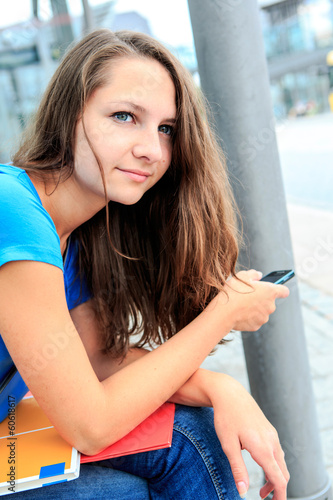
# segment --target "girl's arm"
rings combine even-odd
[[[247,450],[264,471],[268,482],[261,488],[260,494],[264,498],[274,489],[277,498],[284,496],[289,476],[284,459],[284,455],[276,432],[255,401],[242,385],[228,375],[213,372],[203,369],[198,369],[176,393],[171,396],[170,401],[191,406],[209,406],[214,407],[215,427],[222,446],[228,458],[239,493],[244,495],[249,487],[249,479],[246,467],[241,452],[242,448]],[[86,348],[90,359],[97,375],[102,380],[150,352],[144,349],[131,349],[124,359],[117,360],[102,352],[99,347],[98,336],[98,326],[91,306],[89,302],[79,306],[70,312]]]
[[[212,349],[231,329],[244,330],[258,329],[263,324],[274,309],[274,302],[277,297],[285,297],[289,293],[286,287],[252,281],[253,292],[248,293],[249,287],[242,284],[245,293],[238,293],[233,290],[241,285],[231,280],[228,286],[229,299],[223,294],[219,294],[197,318],[164,344],[101,382],[96,375],[83,344],[68,312],[65,296],[62,271],[53,265],[30,261],[20,261],[5,263],[0,269],[0,333],[21,375],[43,409],[63,437],[79,450],[87,454],[94,454],[125,435],[174,394],[189,379]],[[255,271],[245,274],[249,278],[258,276]]]

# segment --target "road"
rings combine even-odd
[[[333,113],[310,117],[298,118],[281,122],[276,127],[283,176],[288,203],[307,206],[315,208],[333,211]]]
[[[333,113],[290,120],[279,124],[276,129],[283,177],[285,186],[290,227],[294,253],[296,271],[299,280],[327,295],[333,295],[333,151]]]

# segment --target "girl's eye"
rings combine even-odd
[[[133,121],[133,117],[130,113],[126,112],[118,112],[111,115],[119,121],[124,122],[129,122]]]
[[[163,133],[164,134],[168,135],[172,135],[173,129],[173,127],[169,125],[162,125],[159,127],[159,131]]]

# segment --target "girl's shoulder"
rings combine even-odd
[[[0,266],[10,261],[17,260],[35,260],[53,264],[63,269],[62,258],[60,248],[60,241],[54,224],[50,216],[43,206],[36,190],[29,177],[24,170],[10,165],[0,165]]]
[[[41,203],[39,196],[34,186],[26,172],[22,169],[12,165],[4,164],[0,164],[0,191],[2,195],[0,199],[5,200],[12,199],[9,197],[13,194],[18,194],[29,197],[33,196],[40,204]]]
[[[0,173],[2,173],[6,174],[10,176],[17,177],[21,174],[25,172],[24,170],[13,165],[9,164],[0,164]]]

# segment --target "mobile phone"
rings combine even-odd
[[[276,284],[281,284],[285,283],[293,277],[295,276],[295,274],[293,270],[282,270],[278,271],[274,271],[266,275],[261,278],[261,281],[265,281],[270,282]]]

